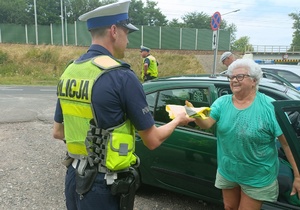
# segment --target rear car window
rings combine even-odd
[[[166,112],[166,105],[171,104],[176,105],[180,105],[185,106],[185,100],[189,101],[196,107],[210,107],[211,104],[210,99],[209,92],[208,88],[184,88],[180,89],[176,88],[177,89],[171,89],[165,90],[147,95],[147,99],[149,106],[150,111],[153,113],[154,119],[156,122],[163,123],[167,123],[171,121],[168,112]],[[198,131],[202,131],[210,133],[212,129],[201,129],[193,122],[188,125],[183,127],[197,130]]]

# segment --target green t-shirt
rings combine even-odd
[[[275,139],[283,133],[277,121],[272,103],[273,99],[257,91],[255,99],[251,105],[244,109],[237,109],[232,102],[232,95],[226,95],[219,98],[212,104],[210,116],[217,121],[217,143],[218,165],[218,171],[224,178],[237,183],[257,187],[261,187],[269,185],[277,178],[278,170],[278,157]]]

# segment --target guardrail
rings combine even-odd
[[[282,53],[291,54],[300,54],[300,46],[293,46],[275,45],[251,45],[250,47],[246,47],[245,50],[246,53],[269,53],[284,54]]]

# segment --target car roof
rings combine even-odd
[[[196,88],[200,87],[209,88],[211,87],[211,90],[222,91],[223,88],[230,88],[230,83],[227,78],[227,75],[217,75],[213,76],[208,74],[201,74],[197,75],[183,75],[163,77],[147,81],[142,83],[144,91],[147,95],[159,91],[172,89],[191,88]],[[261,78],[259,86],[259,90],[264,93],[266,93],[276,100],[289,100],[293,99],[296,100],[300,100],[300,93],[296,89],[289,86],[279,81],[266,78]]]
[[[266,70],[262,68],[263,74],[263,78],[267,78],[271,79],[272,78],[274,80],[278,80],[279,83],[284,84],[286,85],[294,88],[297,89],[297,85],[296,87],[295,84],[293,84],[281,76],[273,72],[266,71]],[[222,75],[226,75],[228,70],[225,70],[218,74]],[[268,68],[269,65],[265,65],[266,67],[266,69],[271,69],[273,68]],[[270,66],[272,66],[271,64]]]
[[[263,69],[268,69],[283,70],[295,72],[295,73],[300,74],[300,65],[296,65],[280,64],[260,64],[260,65],[263,71]]]
[[[159,85],[166,82],[167,81],[176,83],[179,85],[182,83],[190,82],[191,83],[196,82],[200,82],[200,81],[209,83],[229,85],[229,82],[227,78],[227,75],[223,74],[224,75],[220,74],[216,75],[213,76],[209,74],[197,74],[193,75],[180,75],[174,76],[162,77],[142,83],[147,86],[149,86],[147,85],[154,86]],[[287,88],[291,89],[290,88],[280,82],[279,81],[265,78],[261,78],[259,86],[262,87],[266,87],[284,92],[287,91]]]

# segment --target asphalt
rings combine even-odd
[[[27,209],[50,210],[61,210],[65,209],[64,186],[64,179],[66,168],[60,163],[65,154],[65,147],[63,142],[52,138],[52,132],[53,117],[55,109],[56,101],[55,87],[34,87],[12,86],[0,86],[0,151],[1,155],[0,168],[0,210],[4,210],[8,209],[13,210]],[[198,199],[147,186],[143,186],[137,193],[136,197],[134,210],[216,210],[223,209],[218,206],[206,203]]]
[[[34,86],[36,87],[13,86],[0,86],[0,108],[1,112],[0,123],[21,122],[27,122],[37,120],[48,122],[53,122],[53,118],[56,102],[56,93],[55,87],[42,87]]]

